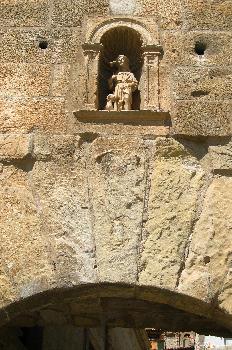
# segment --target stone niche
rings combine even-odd
[[[94,111],[106,109],[106,105],[107,97],[110,92],[108,81],[115,73],[110,63],[116,59],[119,55],[125,55],[129,59],[130,65],[130,70],[135,77],[138,83],[138,88],[133,92],[131,110],[145,110],[160,111],[159,90],[159,63],[163,48],[159,45],[157,28],[153,26],[152,31],[139,21],[127,18],[113,18],[99,24],[95,24],[87,35],[86,43],[82,46],[85,58],[86,82],[86,97],[84,105],[84,110]]]

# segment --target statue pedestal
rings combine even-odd
[[[111,111],[99,110],[95,111],[83,110],[73,111],[77,121],[78,132],[88,132],[116,134],[139,135],[162,136],[170,134],[171,120],[169,112],[162,111],[142,110],[120,111]]]

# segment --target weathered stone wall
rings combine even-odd
[[[190,135],[206,135],[219,136],[230,135],[231,129],[230,111],[231,107],[231,28],[232,24],[231,1],[193,1],[129,0],[126,5],[124,1],[76,0],[72,1],[56,0],[23,1],[19,0],[2,0],[1,5],[1,47],[0,51],[1,75],[0,83],[1,97],[1,115],[0,124],[2,132],[29,132],[37,130],[62,133],[73,129],[74,120],[72,111],[83,105],[84,87],[84,59],[81,46],[85,41],[88,19],[96,19],[100,16],[102,21],[116,16],[123,17],[140,18],[145,26],[150,21],[157,24],[159,29],[159,40],[164,52],[160,67],[160,88],[161,108],[171,111],[175,132]],[[196,42],[204,44],[206,49],[203,55],[198,55],[195,51]],[[47,41],[48,45],[46,49],[40,49],[39,42]]]
[[[173,291],[173,297],[163,298],[161,292],[154,294],[154,301],[167,304],[197,315],[214,318],[226,328],[232,330],[231,269],[231,224],[232,150],[230,141],[231,129],[231,46],[232,6],[231,1],[130,0],[125,7],[122,1],[53,0],[2,0],[0,6],[1,19],[0,74],[0,175],[1,182],[0,209],[1,254],[0,271],[0,295],[2,308],[42,292],[90,284],[111,283]],[[173,124],[171,128],[111,123],[79,123],[72,111],[83,108],[85,93],[85,72],[82,45],[86,40],[89,23],[100,23],[107,19],[126,16],[136,19],[149,28],[155,25],[158,30],[158,40],[164,51],[159,68],[160,80],[159,92],[161,110],[170,111]],[[206,48],[201,56],[194,51],[197,41]],[[150,290],[139,296],[132,293],[134,298],[150,300]],[[179,292],[192,298],[192,306],[182,301]],[[2,322],[9,321],[15,315],[2,311]],[[125,292],[125,297],[133,297]]]

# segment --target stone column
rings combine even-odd
[[[83,44],[82,48],[83,48],[85,58],[86,78],[85,80],[86,86],[85,110],[94,110],[98,109],[98,74],[99,58],[102,47],[102,44],[92,44],[86,43],[88,44]]]
[[[143,47],[143,52],[144,50],[143,56],[144,60],[143,73],[144,84],[143,85],[143,109],[148,110],[159,110],[159,58],[163,49],[157,45],[148,45]]]

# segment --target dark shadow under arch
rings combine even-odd
[[[10,304],[7,308],[0,310],[0,326],[22,327],[35,326],[47,323],[43,316],[47,314],[52,315],[54,312],[53,322],[56,322],[56,315],[60,313],[72,324],[79,327],[97,327],[102,324],[102,318],[111,327],[146,328],[156,328],[172,331],[183,331],[190,330],[195,331],[200,334],[209,334],[227,337],[231,337],[232,333],[232,316],[225,313],[214,305],[196,299],[191,297],[167,290],[154,287],[139,286],[135,286],[123,284],[115,284],[103,283],[101,284],[88,284],[75,287],[54,289],[30,297],[14,303]]]

